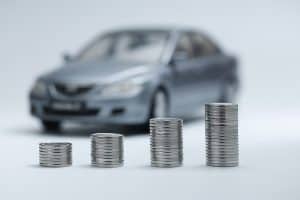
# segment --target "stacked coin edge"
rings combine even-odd
[[[214,167],[234,167],[239,165],[238,121],[238,105],[230,103],[210,103],[205,105],[205,129],[206,151],[206,165]],[[183,119],[166,117],[164,118],[153,118],[149,120],[150,136],[151,167],[169,168],[182,166],[183,160],[183,144],[182,133]],[[91,135],[91,165],[96,167],[105,168],[111,168],[120,167],[124,165],[123,135],[115,133],[95,133]],[[66,142],[39,143],[39,164],[43,167],[51,167],[55,168],[72,166],[72,143]]]
[[[150,137],[151,159],[151,166],[154,167],[166,168],[177,167],[181,166],[183,161],[183,157],[182,134],[182,126],[183,120],[176,118],[152,118],[149,123],[150,129]]]
[[[123,166],[124,161],[123,154],[123,135],[114,133],[95,133],[91,135],[91,162],[92,166],[96,167],[105,168],[112,168],[119,167]]]
[[[54,143],[40,143],[39,146],[39,162],[40,166],[45,167],[51,167],[55,168],[71,166],[72,164],[72,145],[71,143],[63,142],[56,142]]]
[[[208,166],[219,167],[233,167],[238,166],[239,162],[238,131],[238,105],[229,103],[211,103],[205,105],[205,124],[206,146],[206,163]]]

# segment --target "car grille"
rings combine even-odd
[[[76,111],[66,110],[57,110],[52,108],[46,107],[44,107],[43,111],[45,112],[43,113],[50,115],[67,116],[71,116],[75,117],[80,116],[93,116],[97,115],[100,111],[100,109],[88,109]]]
[[[83,86],[67,84],[55,84],[54,86],[57,93],[58,93],[65,96],[73,96],[82,95],[90,91],[93,87],[93,85],[87,85]]]

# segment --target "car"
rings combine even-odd
[[[239,86],[237,59],[224,51],[207,35],[197,29],[177,27],[165,28],[132,28],[107,32],[95,38],[77,53],[73,55],[65,54],[62,66],[47,74],[40,76],[36,81],[30,91],[30,106],[31,114],[39,119],[46,130],[60,130],[62,123],[69,122],[100,124],[116,124],[127,125],[144,124],[152,117],[186,117],[199,110],[206,102],[229,102],[233,101]]]

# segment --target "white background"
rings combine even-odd
[[[241,1],[236,0],[218,1],[214,0],[206,1],[161,1],[157,0],[147,1],[138,0],[132,1],[55,1],[20,1],[0,0],[0,87],[1,91],[0,118],[0,199],[59,199],[63,198],[82,199],[86,198],[109,199],[236,199],[300,199],[299,181],[300,175],[300,116],[299,100],[300,96],[300,3],[295,0],[286,1],[282,0],[272,1],[263,0]],[[60,135],[42,133],[36,120],[29,116],[27,96],[30,87],[37,76],[53,69],[61,63],[61,53],[65,51],[73,53],[90,38],[105,30],[136,25],[186,25],[207,31],[229,52],[239,57],[242,86],[239,100],[240,116],[240,168],[210,168],[205,166],[204,135],[204,124],[200,121],[187,123],[184,127],[184,167],[173,169],[153,169],[149,167],[149,137],[145,134],[133,134],[125,138],[125,167],[116,169],[95,169],[89,167],[89,133],[96,131],[90,128],[71,129]],[[38,167],[38,143],[44,141],[72,141],[74,146],[74,167],[60,169],[44,169]]]

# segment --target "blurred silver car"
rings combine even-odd
[[[195,30],[180,28],[149,28],[147,29],[131,29],[108,32],[94,39],[74,56],[65,55],[63,65],[51,73],[42,76],[38,78],[30,92],[30,101],[31,113],[40,119],[46,130],[58,130],[63,122],[67,121],[83,123],[141,124],[147,122],[149,118],[154,117],[173,116],[178,117],[187,116],[199,109],[205,102],[232,101],[238,87],[237,64],[236,59],[222,51],[207,35]]]

